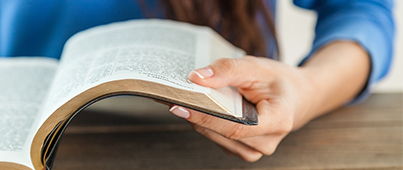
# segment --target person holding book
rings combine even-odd
[[[297,130],[314,118],[329,112],[341,106],[352,105],[359,103],[369,96],[371,89],[376,82],[387,73],[392,56],[394,25],[392,17],[393,1],[350,1],[346,0],[338,1],[314,1],[294,0],[295,4],[301,7],[315,10],[318,15],[317,25],[315,30],[316,34],[312,50],[297,68],[288,66],[277,61],[264,58],[249,56],[238,59],[221,59],[205,67],[192,71],[189,75],[190,80],[203,86],[218,88],[230,85],[237,87],[245,98],[256,104],[259,115],[259,126],[246,126],[216,118],[212,116],[178,106],[171,106],[170,112],[191,122],[194,129],[221,146],[228,154],[238,156],[247,161],[255,162],[264,155],[271,155],[284,137],[292,131]]]
[[[297,6],[317,11],[318,17],[315,40],[311,51],[298,67],[288,66],[276,60],[280,54],[276,43],[274,23],[275,0],[227,1],[223,0],[209,1],[203,0],[125,1],[105,0],[92,2],[79,0],[68,1],[26,0],[1,0],[0,5],[0,56],[46,56],[59,59],[64,42],[76,32],[98,25],[118,21],[151,17],[172,19],[211,27],[239,48],[245,50],[248,56],[236,59],[220,59],[207,66],[190,72],[188,77],[193,83],[213,88],[235,86],[245,98],[256,105],[259,117],[259,126],[248,126],[228,121],[175,105],[169,107],[172,113],[189,121],[196,130],[221,146],[230,154],[236,155],[247,161],[256,161],[264,155],[271,155],[284,137],[289,133],[300,128],[311,120],[339,107],[359,103],[369,96],[371,89],[388,71],[392,57],[394,33],[394,23],[392,15],[393,1],[387,0],[375,0],[371,1],[361,0],[354,1],[346,0],[293,0]]]

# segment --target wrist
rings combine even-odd
[[[366,83],[369,72],[370,61],[368,53],[357,43],[350,41],[335,41],[325,46],[314,54],[303,66],[298,68],[302,75],[306,78],[309,85],[312,86],[313,91],[310,91],[308,95],[312,96],[311,99],[312,104],[306,119],[311,119],[333,110],[343,105],[348,101],[355,97],[362,89]]]
[[[300,103],[300,107],[296,111],[294,120],[294,124],[293,131],[298,129],[320,114],[320,107],[322,104],[323,99],[322,95],[325,90],[318,79],[315,75],[315,70],[313,69],[302,67],[298,67],[297,70],[300,74],[301,80],[297,85],[300,90],[300,95],[299,99]]]
[[[298,69],[303,77],[305,78],[306,84],[311,88],[307,88],[305,89],[305,93],[309,98],[305,100],[309,100],[309,107],[305,116],[305,119],[308,119],[308,121],[314,118],[318,115],[320,114],[321,106],[323,106],[325,97],[324,97],[327,92],[327,87],[322,80],[320,75],[318,75],[318,70],[315,69],[310,67],[298,67]]]

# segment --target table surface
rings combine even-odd
[[[228,156],[215,144],[193,130],[187,122],[167,112],[165,107],[159,111],[149,111],[142,109],[151,105],[140,102],[131,102],[140,104],[135,109],[125,110],[123,105],[116,105],[124,110],[117,109],[113,112],[107,109],[91,109],[80,112],[67,129],[60,144],[53,169],[58,170],[70,169],[79,170],[95,169],[99,170],[114,169],[118,170],[125,169],[403,169],[403,136],[403,118],[402,94],[375,94],[362,104],[353,107],[340,109],[312,121],[301,129],[288,135],[281,143],[273,155],[264,157],[255,163],[244,162],[240,158]],[[161,106],[150,106],[154,108]]]

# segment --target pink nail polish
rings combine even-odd
[[[178,106],[174,105],[176,106],[173,106],[172,109],[171,107],[169,111],[176,115],[176,116],[187,119],[187,117],[188,119],[190,115],[189,110],[188,112],[185,108]]]
[[[214,73],[212,69],[208,67],[203,67],[205,68],[202,68],[192,71],[193,72],[200,78],[202,79],[211,77],[215,74]]]

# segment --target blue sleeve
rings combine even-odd
[[[386,75],[389,70],[392,58],[394,37],[395,29],[392,10],[394,4],[393,0],[294,0],[294,4],[300,7],[307,9],[315,10],[318,15],[317,24],[315,30],[315,37],[312,49],[308,56],[299,64],[301,65],[317,50],[330,42],[337,40],[351,40],[358,43],[367,50],[371,60],[371,69],[367,85],[363,91],[354,99],[346,104],[349,105],[359,103],[365,100],[369,95],[374,86],[380,79]]]

